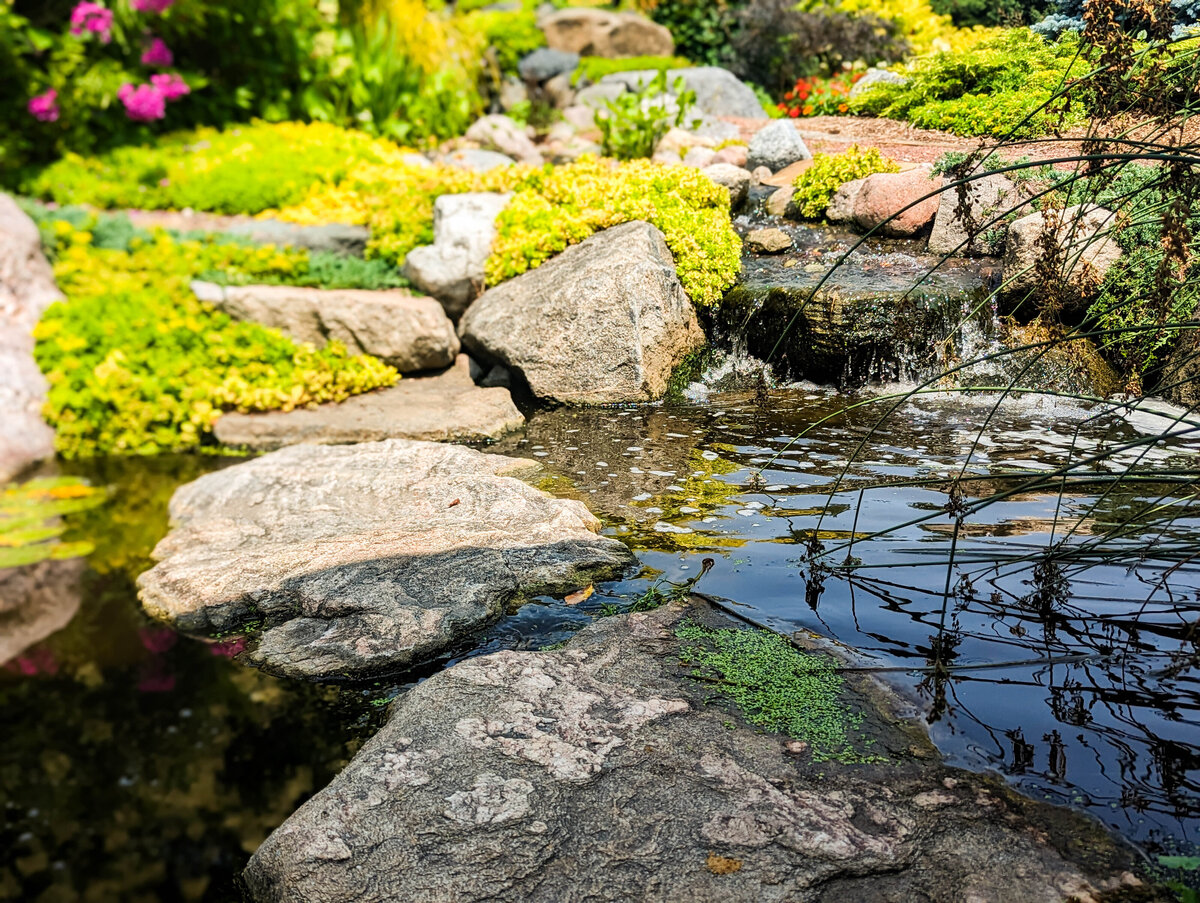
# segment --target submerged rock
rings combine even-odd
[[[486,261],[496,234],[495,221],[511,198],[511,194],[485,193],[466,193],[438,196],[434,208],[434,245],[413,248],[407,255],[404,269],[406,277],[416,286],[439,300],[451,318],[457,319],[483,289]]]
[[[637,220],[598,233],[533,270],[489,290],[470,307],[459,325],[463,343],[473,354],[521,375],[537,397],[567,403],[593,404],[647,401],[663,396],[672,371],[686,354],[705,343],[693,306],[676,276],[673,257],[657,227]]]
[[[1133,857],[1084,816],[1021,798],[997,780],[943,767],[922,734],[897,727],[880,691],[860,681],[842,704],[861,708],[878,765],[819,761],[808,742],[750,725],[729,703],[714,698],[714,684],[689,680],[676,631],[688,617],[710,630],[742,626],[698,602],[688,612],[676,607],[598,621],[558,652],[502,652],[462,662],[411,689],[394,704],[389,721],[333,782],[298,810],[258,848],[243,875],[257,903],[301,901],[574,901],[621,900],[826,903],[873,900],[988,901],[1015,903],[1097,898],[1101,890],[1140,883],[1129,872]]]
[[[68,625],[79,610],[82,596],[82,577],[86,569],[86,562],[82,559],[50,560],[15,568],[0,568],[0,666],[9,662],[27,649]]]
[[[776,254],[788,250],[793,244],[791,237],[785,232],[778,228],[762,228],[751,231],[746,237],[746,247],[753,252],[768,254]]]
[[[216,422],[215,437],[225,445],[259,451],[273,450],[298,443],[349,444],[394,439],[458,442],[490,441],[521,427],[525,420],[505,388],[480,388],[471,379],[469,358],[460,354],[455,366],[440,374],[405,378],[392,387],[354,396],[344,401],[284,412],[227,413]]]
[[[198,298],[238,320],[252,321],[278,329],[296,341],[321,347],[328,341],[339,341],[351,354],[368,354],[380,358],[403,373],[441,368],[453,363],[460,346],[454,327],[437,300],[402,290],[372,291],[344,289],[332,290],[274,285],[224,286],[195,280],[191,287]]]
[[[8,195],[0,194],[0,483],[9,480],[34,463],[54,455],[54,433],[41,416],[49,387],[33,359],[34,342],[32,331],[45,309],[63,297],[56,287],[52,270],[42,251],[40,235],[36,226]]]
[[[957,259],[940,263],[939,259],[914,253],[915,243],[878,243],[843,258],[843,252],[858,241],[857,236],[831,228],[793,228],[788,231],[797,246],[795,252],[769,257],[744,256],[741,282],[728,292],[718,314],[718,328],[721,333],[745,336],[746,350],[788,376],[854,389],[868,382],[908,379],[936,372],[952,353],[957,343],[944,341],[958,323],[988,297],[992,272],[981,262]]]
[[[435,658],[500,616],[505,607],[526,593],[575,589],[625,571],[633,557],[622,543],[596,535],[601,523],[578,501],[555,499],[513,477],[537,470],[535,462],[483,454],[460,446],[394,440],[351,446],[293,446],[203,477],[177,491],[170,505],[172,530],[153,552],[158,563],[138,579],[141,601],[149,614],[185,632],[214,636],[258,630],[247,659],[271,673],[306,678],[360,677],[409,668]]]

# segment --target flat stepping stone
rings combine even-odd
[[[341,402],[283,412],[228,413],[216,421],[215,437],[224,444],[263,452],[301,443],[347,444],[394,439],[407,439],[454,442],[470,442],[494,439],[522,426],[525,419],[514,404],[507,388],[480,388],[471,380],[468,357],[460,355],[454,367],[434,376],[403,378],[393,387],[355,396]]]
[[[353,446],[298,445],[207,475],[177,491],[170,505],[172,530],[153,552],[158,564],[139,578],[140,599],[148,613],[184,632],[214,637],[255,631],[247,653],[249,662],[275,674],[315,679],[363,677],[405,669],[434,659],[499,617],[508,605],[522,596],[579,589],[595,580],[621,575],[634,557],[620,542],[597,535],[601,524],[580,501],[556,499],[513,477],[538,471],[536,462],[485,454],[456,445],[391,440]]]
[[[401,289],[378,291],[350,289],[329,290],[283,285],[224,286],[198,280],[190,284],[196,297],[240,321],[253,321],[279,330],[295,341],[321,347],[336,339],[352,354],[368,354],[379,358],[404,373],[436,369],[452,365],[461,347],[453,325],[437,300]]]
[[[868,749],[888,762],[866,765],[818,759],[815,745],[749,725],[733,704],[714,695],[720,680],[690,681],[676,630],[690,618],[708,631],[745,626],[700,603],[598,621],[557,652],[504,651],[462,662],[409,690],[393,705],[390,720],[338,777],[297,811],[259,847],[244,873],[251,898],[259,903],[291,901],[569,901],[620,900],[829,903],[866,900],[1043,901],[1102,899],[1101,889],[1139,883],[1129,872],[1134,856],[1085,816],[1021,797],[997,779],[944,767],[919,727],[899,727],[876,687],[863,677],[845,703],[859,707],[877,742]]]

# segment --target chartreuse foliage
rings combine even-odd
[[[329,125],[259,124],[222,133],[206,130],[176,136],[156,148],[130,148],[94,159],[66,161],[46,169],[28,185],[35,195],[65,204],[85,203],[100,207],[191,208],[202,211],[261,214],[303,224],[351,223],[371,226],[368,256],[398,267],[412,248],[432,242],[433,205],[438,195],[476,191],[512,191],[516,195],[502,218],[487,272],[490,285],[527,271],[600,229],[642,218],[661,228],[676,259],[680,280],[696,304],[711,305],[735,280],[740,267],[740,243],[730,223],[728,192],[693,169],[655,165],[643,160],[620,164],[589,157],[559,168],[505,167],[481,173],[440,166],[418,165],[398,146]]]
[[[1025,29],[1010,29],[964,50],[933,54],[913,61],[906,70],[909,80],[905,85],[876,84],[851,101],[851,111],[905,120],[921,128],[940,129],[966,136],[1034,136],[1046,133],[1061,121],[1067,126],[1081,120],[1085,114],[1079,104],[1061,120],[1058,111],[1042,109],[1066,85],[1068,79],[1085,75],[1091,66],[1079,53],[1078,39],[1070,37],[1055,45]]]
[[[51,384],[46,415],[56,430],[59,452],[68,458],[101,454],[147,454],[194,449],[206,443],[216,420],[223,410],[287,410],[312,403],[342,400],[353,394],[395,383],[397,372],[373,358],[349,355],[335,342],[320,350],[295,343],[277,331],[252,323],[236,322],[196,300],[188,285],[198,273],[217,270],[255,277],[292,271],[303,263],[300,256],[276,250],[198,241],[176,241],[160,230],[148,239],[134,237],[126,250],[95,248],[91,234],[62,221],[57,227],[55,275],[68,300],[49,307],[35,331],[35,358]]]
[[[735,703],[750,723],[807,742],[815,761],[859,762],[879,759],[854,750],[854,742],[863,722],[862,714],[849,708],[843,698],[844,682],[830,657],[796,650],[782,637],[769,631],[756,629],[711,629],[689,620],[675,631],[681,641],[680,660],[693,668],[696,675],[714,683],[720,693]]]
[[[87,204],[103,208],[186,209],[226,214],[257,214],[266,209],[298,203],[317,182],[337,182],[358,165],[398,160],[404,152],[389,142],[373,139],[362,133],[320,123],[269,124],[260,122],[223,131],[205,128],[166,137],[153,146],[123,147],[93,158],[69,154],[23,185],[26,194],[64,204]]]
[[[894,160],[884,157],[877,148],[873,147],[863,150],[856,145],[852,145],[844,151],[836,154],[815,153],[812,165],[798,176],[793,183],[796,189],[794,201],[803,217],[813,219],[821,218],[838,188],[844,183],[876,173],[898,173],[900,168]]]
[[[476,191],[513,191],[514,197],[498,220],[498,233],[485,272],[491,286],[525,272],[599,230],[637,219],[649,221],[663,232],[676,261],[679,279],[696,305],[715,305],[740,271],[740,242],[730,224],[728,192],[697,171],[686,167],[665,167],[642,160],[622,164],[586,157],[575,163],[554,168],[506,167],[479,174],[451,168],[406,166],[361,166],[337,185],[317,187],[302,204],[276,212],[280,218],[303,223],[339,221],[370,224],[372,235],[368,253],[399,266],[412,248],[432,241],[433,204],[440,194]]]

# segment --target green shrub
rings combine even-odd
[[[1090,68],[1085,58],[1078,55],[1078,41],[1072,38],[1055,45],[1024,29],[1014,29],[962,51],[934,54],[911,63],[906,73],[911,79],[904,85],[877,84],[850,101],[851,112],[902,119],[924,128],[940,129],[966,136],[1034,136],[1046,133],[1061,121],[1058,112],[1042,109],[1067,82],[1068,77],[1083,76]],[[1077,105],[1061,122],[1068,125],[1082,120],[1084,112]]]
[[[353,394],[395,383],[397,372],[371,357],[349,355],[335,342],[320,350],[294,343],[277,331],[253,323],[237,322],[197,301],[188,286],[196,274],[217,269],[252,275],[289,270],[299,258],[277,249],[176,241],[160,231],[148,242],[134,238],[128,251],[94,248],[91,235],[63,222],[58,224],[55,275],[68,300],[51,306],[35,330],[35,357],[50,384],[46,418],[56,430],[57,449],[66,457],[183,451],[209,444],[212,427],[223,410],[286,410],[312,403],[342,400]]]
[[[674,38],[677,52],[700,65],[728,66],[733,56],[731,42],[738,29],[736,13],[744,4],[744,0],[639,0],[637,5],[656,22],[668,28]]]
[[[516,74],[518,65],[521,59],[538,48],[545,46],[545,35],[538,26],[536,14],[533,9],[526,7],[515,11],[493,10],[481,10],[468,13],[465,26],[479,32],[495,53],[497,65],[504,74]]]
[[[606,101],[606,110],[597,116],[603,154],[623,160],[651,157],[657,144],[671,128],[683,126],[689,117],[689,110],[695,105],[696,93],[686,89],[682,78],[677,78],[671,87],[673,94],[668,94],[667,72],[663,69],[649,82],[636,91],[628,91],[613,100]]]
[[[645,56],[615,58],[593,57],[583,57],[572,78],[574,85],[584,81],[595,83],[607,75],[622,72],[649,70],[661,72],[673,69],[686,68],[692,66],[688,60],[681,57]]]
[[[843,152],[831,155],[819,153],[814,155],[812,165],[799,175],[794,182],[795,189],[794,202],[805,219],[821,219],[833,196],[842,184],[879,172],[892,173],[899,172],[900,166],[892,159],[883,157],[878,148],[873,147],[863,150],[856,145],[852,145]]]
[[[397,151],[392,145],[379,144],[363,134],[322,124],[254,124],[222,131],[203,129],[169,136],[152,146],[120,148],[100,156],[87,158],[71,154],[24,183],[25,193],[62,204],[89,204],[100,208],[185,209],[228,214],[250,214],[298,203],[317,181],[337,181],[358,163],[381,162]]]

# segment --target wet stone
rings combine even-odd
[[[149,614],[185,632],[216,637],[255,631],[247,660],[269,672],[304,678],[361,677],[408,668],[437,657],[499,617],[509,603],[533,592],[575,591],[595,580],[620,575],[633,559],[622,543],[596,535],[601,523],[578,501],[555,499],[514,477],[537,473],[538,464],[441,444],[391,440],[352,446],[297,445],[204,477],[177,490],[170,507],[172,530],[153,552],[158,564],[138,579],[141,602]]]
[[[739,625],[699,599],[689,606],[600,620],[554,652],[501,652],[464,661],[413,688],[394,704],[388,723],[329,786],[304,805],[260,846],[244,873],[255,901],[556,901],[614,900],[765,901],[961,900],[1048,901],[1098,898],[1102,891],[1138,882],[1128,873],[1133,857],[1085,817],[1014,795],[994,778],[968,775],[907,751],[928,742],[894,725],[881,694],[857,684],[855,698],[875,734],[876,765],[815,761],[811,745],[751,726],[731,704],[713,700],[712,685],[687,679],[676,631],[689,618],[711,629]]]

